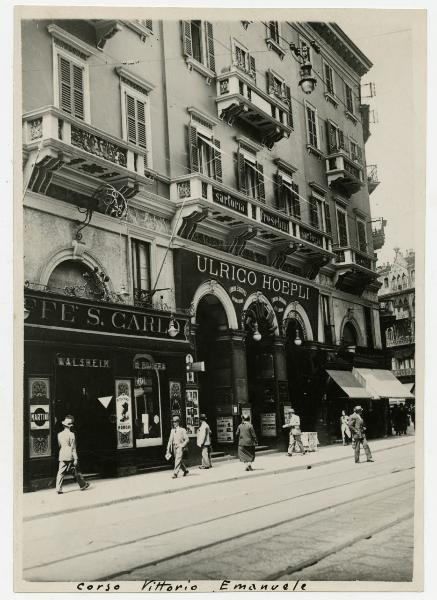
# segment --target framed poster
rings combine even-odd
[[[216,418],[217,430],[217,443],[231,443],[234,441],[233,422],[233,416],[221,416]]]
[[[177,416],[182,417],[182,386],[180,381],[169,380],[169,393],[171,414],[173,418],[173,416]]]
[[[115,381],[116,401],[117,442],[117,449],[133,448],[132,396],[131,381],[128,379],[118,379]]]
[[[199,390],[186,390],[186,428],[188,436],[194,436],[196,435],[200,420],[199,403]]]
[[[276,424],[276,413],[266,413],[261,415],[261,435],[264,437],[276,437],[277,433]]]
[[[30,377],[28,381],[29,388],[29,454],[30,458],[37,458],[51,456],[51,426],[50,403],[50,378]]]

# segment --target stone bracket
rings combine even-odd
[[[233,230],[228,236],[229,250],[230,253],[236,256],[242,256],[243,253],[246,247],[247,241],[256,237],[258,233],[258,230],[250,225],[240,227]]]
[[[287,256],[292,254],[301,249],[305,245],[298,243],[294,243],[286,242],[288,243],[278,245],[274,247],[271,251],[269,256],[270,260],[270,266],[277,269],[282,269],[285,264]]]
[[[197,225],[207,218],[209,213],[208,209],[203,209],[200,211],[196,210],[182,218],[182,224],[179,229],[177,235],[183,238],[188,240],[192,240],[196,232]]]

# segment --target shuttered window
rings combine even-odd
[[[181,25],[182,27],[183,49],[184,55],[192,58],[198,62],[208,67],[211,71],[215,71],[215,56],[213,26],[212,23],[198,20],[182,21]]]
[[[347,109],[350,113],[355,114],[354,105],[353,92],[351,87],[347,84],[345,82],[345,97]]]
[[[58,55],[59,98],[59,105],[61,109],[78,118],[83,120],[85,118],[84,103],[84,68],[74,63],[63,56]]]
[[[363,252],[367,252],[367,247],[366,232],[365,225],[364,221],[360,220],[357,220],[357,228],[358,244],[359,250]]]
[[[132,240],[132,262],[134,286],[135,290],[150,290],[150,244],[137,240]]]
[[[265,202],[265,191],[263,169],[263,165],[255,161],[250,160],[245,157],[243,152],[239,150],[237,157],[238,174],[239,186],[239,190],[245,193],[252,198]]]
[[[326,63],[324,64],[325,80],[326,90],[329,94],[334,95],[335,92],[334,87],[334,78],[333,69]]]
[[[329,205],[327,201],[325,201],[324,206],[325,226],[325,231],[330,235],[332,235],[332,228],[330,210]]]
[[[338,235],[338,242],[340,247],[344,247],[348,246],[347,220],[346,213],[342,210],[337,209],[337,213]]]
[[[145,102],[127,93],[126,94],[126,118],[127,122],[126,126],[127,134],[127,141],[133,144],[146,148],[147,146],[146,130],[147,126],[146,121],[146,109]]]
[[[319,211],[319,202],[314,196],[310,196],[309,202],[310,220],[310,225],[318,229],[320,228]]]
[[[190,168],[191,172],[199,172],[206,176],[214,178],[221,183],[222,180],[222,169],[220,145],[220,141],[216,139],[207,137],[199,133],[194,125],[188,125],[188,140],[190,163]]]
[[[311,108],[310,106],[306,106],[307,126],[308,139],[308,143],[315,148],[319,147],[318,135],[317,120],[317,115],[315,109]]]

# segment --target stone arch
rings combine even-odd
[[[239,330],[237,315],[233,304],[226,290],[218,283],[214,280],[208,280],[201,284],[197,289],[193,297],[192,304],[194,314],[192,318],[192,323],[196,324],[196,314],[198,305],[201,299],[207,295],[213,295],[221,302],[227,318],[229,329]]]
[[[282,333],[285,338],[286,336],[286,327],[284,324],[289,317],[293,318],[293,313],[296,319],[299,323],[303,331],[304,341],[313,341],[313,333],[310,321],[306,312],[302,305],[299,303],[293,302],[288,304],[284,311],[283,316],[283,324]]]
[[[250,295],[246,300],[242,311],[246,311],[252,303],[259,301],[266,305],[271,312],[273,316],[273,322],[275,326],[275,335],[279,335],[279,328],[277,318],[274,310],[271,304],[267,298],[260,292],[257,292]],[[243,324],[241,324],[241,325],[243,329]]]
[[[48,283],[50,276],[56,267],[65,261],[70,260],[82,263],[91,270],[98,266],[99,271],[105,271],[104,267],[94,254],[87,250],[86,250],[80,255],[75,255],[74,248],[70,245],[59,249],[49,257],[49,258],[42,267],[39,274],[39,283],[44,286]],[[111,278],[107,284],[109,290],[113,292],[114,291]]]
[[[356,319],[352,316],[345,315],[342,321],[340,329],[340,340],[344,339],[343,338],[343,334],[344,328],[347,323],[351,324],[355,330],[357,339],[357,346],[365,346],[365,339],[359,324]]]

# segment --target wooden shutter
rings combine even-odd
[[[83,68],[80,67],[72,63],[72,71],[73,93],[73,115],[81,119],[84,119],[84,100],[83,77]]]
[[[126,94],[126,108],[127,130],[127,141],[136,145],[137,141],[136,114],[135,99],[132,95]]]
[[[260,163],[256,163],[257,173],[257,178],[258,194],[259,200],[264,201],[265,201],[265,189],[264,182],[263,167]]]
[[[327,201],[325,201],[324,204],[325,227],[327,233],[330,235],[332,234],[332,229],[330,211],[329,205]]]
[[[212,71],[215,71],[215,59],[214,46],[213,29],[213,25],[209,22],[205,23],[206,30],[207,44],[208,66]]]
[[[191,21],[182,21],[182,28],[183,44],[184,54],[191,57],[193,53],[192,48]]]
[[[293,182],[291,183],[293,192],[292,205],[293,216],[296,218],[301,219],[301,210],[299,192],[299,185]]]
[[[255,59],[253,56],[249,56],[249,67],[250,75],[254,78],[252,79],[256,80],[256,68]]]
[[[272,73],[270,72],[272,71],[267,71],[266,75],[267,79],[267,92],[268,94],[272,94],[274,91],[274,78]]]
[[[243,154],[240,149],[237,154],[237,160],[238,180],[238,184],[240,192],[246,193],[246,172],[245,159]]]
[[[344,149],[346,148],[345,143],[345,137],[343,131],[342,132],[339,128],[338,133],[338,145],[340,149]]]
[[[357,145],[357,159],[359,163],[362,163],[362,151],[360,147],[360,146]]]
[[[142,147],[146,148],[147,144],[146,143],[146,122],[145,103],[137,99],[136,101],[137,115],[137,135],[138,145]]]
[[[340,247],[344,247],[348,245],[347,229],[346,216],[343,211],[337,211],[338,231],[338,239]]]
[[[367,252],[367,247],[366,236],[365,225],[362,221],[358,220],[357,221],[358,243],[360,251],[365,252]]]
[[[189,150],[190,162],[190,166],[191,172],[199,172],[200,168],[199,163],[199,156],[198,139],[197,132],[196,128],[190,125],[188,128]]]
[[[316,197],[315,199],[314,196],[310,196],[309,207],[310,205],[310,223],[313,227],[318,228],[319,228],[319,222],[318,209]]]
[[[284,85],[284,92],[287,104],[288,104],[287,120],[290,127],[294,127],[293,118],[293,114],[291,98],[291,91],[289,86],[285,84]]]
[[[217,149],[219,149],[214,151],[214,163],[215,179],[220,182],[222,182],[222,165],[221,158],[220,145],[220,141],[214,138],[213,142],[216,147]]]
[[[68,60],[61,56],[58,56],[59,60],[58,64],[59,78],[59,104],[61,109],[69,113],[73,112],[72,111],[72,95],[71,68],[71,64]]]
[[[333,124],[328,121],[326,122],[327,130],[327,138],[328,152],[333,152],[338,149],[337,148],[337,129]]]
[[[276,207],[278,210],[285,211],[286,208],[285,203],[285,197],[283,187],[283,179],[281,174],[277,173],[274,177],[275,195],[276,203]]]

